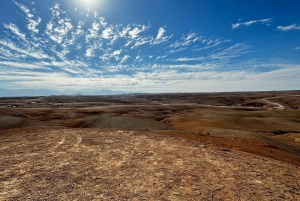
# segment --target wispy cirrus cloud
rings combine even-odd
[[[41,18],[36,19],[38,20],[28,19],[29,22],[27,26],[28,30],[32,31],[33,32],[38,33],[39,31],[40,30],[36,28],[41,22]]]
[[[122,59],[120,63],[123,63],[127,61],[130,57],[129,55],[125,55]]]
[[[86,51],[86,52],[85,56],[88,57],[92,57],[93,55],[93,48],[88,48]]]
[[[167,42],[167,41],[173,37],[173,35],[167,36],[163,35],[166,33],[166,28],[164,27],[160,27],[158,31],[157,35],[155,39],[152,43],[153,44],[158,44]]]
[[[274,18],[268,18],[266,19],[254,20],[246,22],[240,23],[232,24],[232,29],[234,29],[238,28],[242,26],[249,26],[253,24],[264,24],[269,25],[273,19]]]
[[[202,38],[202,36],[198,36],[198,34],[192,32],[188,34],[187,34],[183,36],[182,36],[180,40],[178,40],[170,45],[170,48],[180,48],[184,46],[188,46],[196,42],[201,40]]]
[[[246,68],[246,61],[237,64],[238,59],[249,55],[255,49],[244,43],[239,43],[234,39],[229,39],[216,36],[205,36],[193,31],[188,31],[182,34],[172,33],[167,26],[159,25],[154,27],[150,24],[128,24],[110,23],[97,13],[88,17],[84,15],[79,15],[75,18],[69,12],[80,12],[66,10],[59,4],[55,4],[50,8],[50,16],[41,18],[37,13],[20,3],[15,3],[26,15],[27,26],[23,26],[15,22],[3,24],[5,33],[0,40],[0,81],[15,83],[25,86],[38,86],[37,82],[54,87],[65,86],[77,88],[85,85],[115,87],[137,85],[142,89],[155,87],[167,90],[176,90],[179,86],[178,82],[171,79],[180,80],[188,86],[192,86],[191,82],[203,83],[207,82],[197,82],[197,79],[215,80],[220,79],[225,80],[223,71],[232,71],[231,78],[244,77],[251,71],[239,72],[242,68]],[[272,18],[241,23],[235,27],[248,26],[256,23],[266,24],[270,22]],[[40,22],[29,30],[30,19]],[[255,62],[247,67],[252,70],[261,67]],[[209,79],[201,75],[212,76]],[[42,26],[38,26],[42,20]],[[281,64],[278,68],[283,68]],[[170,88],[165,87],[170,84]],[[39,29],[35,31],[34,27]]]
[[[21,69],[48,69],[48,70],[51,68],[48,68],[42,65],[40,65],[36,63],[27,63],[23,62],[23,63],[8,61],[0,61],[0,65],[5,66]]]
[[[202,43],[206,43],[207,44],[203,47],[194,47],[193,51],[199,51],[208,49],[219,46],[220,45],[223,43],[227,43],[232,41],[229,39],[223,40],[219,39],[211,40],[205,40],[205,38],[202,42]]]
[[[69,41],[68,40],[68,34],[74,27],[72,24],[71,19],[66,17],[62,18],[61,15],[61,13],[63,13],[59,6],[61,6],[59,4],[55,4],[55,5],[52,9],[51,7],[52,13],[52,18],[47,24],[45,33],[49,36],[49,38],[59,44],[65,45],[63,44],[66,44],[61,42]]]
[[[19,28],[14,24],[10,23],[11,24],[4,24],[4,26],[7,30],[8,29],[18,37],[19,37],[24,40],[25,40],[26,36],[25,34],[20,32]]]
[[[228,43],[232,41],[229,39],[216,38],[212,38],[201,36],[196,33],[192,33],[194,32],[187,34],[182,36],[180,40],[178,40],[170,45],[168,48],[172,49],[168,52],[171,53],[171,54],[183,51],[187,49],[188,48],[193,51],[197,52],[198,51],[210,49],[215,47],[219,46],[224,43]]]
[[[177,61],[181,61],[179,62],[186,61],[202,61],[206,58],[204,57],[199,57],[193,58],[183,57],[185,58],[179,58],[174,60]]]
[[[37,28],[37,27],[41,22],[41,18],[37,17],[34,16],[31,12],[29,8],[24,5],[19,3],[14,0],[13,1],[26,15],[26,17],[28,21],[27,27],[29,31],[31,31],[35,33],[37,33],[40,31]]]
[[[173,68],[184,70],[198,69],[200,66],[184,65],[156,65],[155,69],[153,66],[148,64],[152,62],[178,62],[182,63],[189,62],[209,62],[210,56],[204,55],[191,57],[175,56],[170,55],[181,51],[196,52],[205,49],[213,48],[231,41],[214,38],[214,39],[201,36],[194,32],[184,34],[178,39],[173,39],[174,35],[169,33],[166,26],[159,27],[155,35],[150,34],[151,25],[135,24],[121,25],[123,24],[108,24],[104,18],[94,14],[94,19],[90,24],[82,19],[75,20],[68,17],[67,12],[61,9],[60,4],[55,4],[50,10],[52,14],[48,22],[45,20],[46,27],[43,34],[39,34],[35,37],[31,37],[32,40],[24,41],[22,47],[9,40],[2,40],[0,49],[0,53],[4,58],[18,51],[18,55],[14,57],[21,64],[23,58],[31,57],[36,59],[35,63],[39,66],[44,66],[53,70],[58,69],[62,72],[69,73],[73,76],[87,76],[89,70],[95,70],[96,68],[102,72],[117,72],[126,70],[128,72],[154,70],[159,67],[164,69]],[[4,25],[17,37],[25,37],[17,26],[12,24]],[[18,7],[26,13],[30,13],[26,6],[18,4]],[[159,43],[161,49],[171,49],[168,51],[162,52],[154,50]],[[131,62],[140,65],[136,67],[129,66],[125,66]],[[201,69],[212,65],[201,64]],[[218,52],[223,51],[225,48],[219,48]],[[150,54],[145,51],[150,49]]]
[[[162,26],[158,31],[158,33],[156,39],[157,40],[161,39],[166,31]]]
[[[138,25],[136,26],[135,26],[132,30],[128,31],[128,35],[133,39],[138,37],[140,33],[144,32],[145,31],[150,28],[149,24],[148,26],[144,25]]]
[[[8,51],[12,51],[18,54],[25,55],[21,57],[32,57],[38,59],[44,59],[49,57],[41,51],[36,51],[28,46],[26,49],[18,47],[16,44],[11,41],[7,40],[0,40],[0,45],[2,45],[2,47],[7,49]]]
[[[19,54],[15,54],[9,49],[4,47],[0,47],[0,55],[3,55],[0,57],[4,60],[19,59],[23,57],[25,57],[25,55]]]
[[[240,20],[235,23],[227,30],[218,31],[220,23],[206,23],[214,27],[202,27],[201,21],[184,27],[178,32],[174,32],[176,24],[167,24],[170,20],[157,21],[138,19],[131,23],[126,19],[114,18],[106,19],[91,8],[81,7],[77,4],[75,10],[64,3],[58,4],[51,1],[41,9],[42,3],[34,4],[30,1],[21,1],[14,0],[9,5],[21,12],[15,12],[18,16],[13,19],[3,19],[1,24],[0,53],[0,87],[17,88],[38,88],[43,85],[48,88],[66,90],[83,90],[91,88],[107,88],[126,91],[164,92],[199,91],[266,90],[278,89],[282,85],[290,89],[299,87],[299,66],[280,61],[273,61],[263,62],[256,60],[260,46],[255,39],[244,41],[247,37],[233,37],[231,30],[251,26],[267,26],[274,22],[272,18],[244,21]],[[290,23],[289,26],[277,26],[278,31],[298,30],[300,25]],[[290,49],[299,50],[299,45],[295,44]],[[265,58],[273,54],[264,53]],[[190,30],[184,30],[188,27],[194,27]],[[261,37],[268,37],[266,33]],[[271,47],[264,44],[266,48]]]
[[[174,49],[170,50],[169,53],[172,53],[170,54],[180,52],[185,50],[188,48],[186,47],[182,47],[184,48]]]
[[[87,42],[92,39],[94,39],[98,37],[98,33],[100,29],[101,24],[102,25],[101,21],[102,23],[102,19],[100,19],[100,22],[94,21],[92,24],[92,26],[89,30],[88,28],[88,33],[86,34],[86,38],[85,36]],[[106,26],[105,24],[103,27]]]
[[[215,59],[226,61],[227,61],[231,59],[239,57],[243,55],[251,52],[252,51],[249,46],[243,43],[238,43],[221,51],[217,53],[210,55],[210,58]]]
[[[287,26],[277,26],[277,30],[284,31],[296,30],[300,30],[300,25],[294,24]]]
[[[70,77],[68,74],[52,72],[48,73],[42,72],[32,72],[22,71],[18,72],[12,71],[0,71],[0,80],[5,80],[7,86],[12,81],[27,88],[35,88],[42,83],[50,88],[63,90],[67,89],[76,91],[99,87],[129,91],[133,88],[127,86],[135,86],[135,90],[139,91],[156,92],[179,92],[185,90],[186,92],[209,91],[223,91],[266,90],[271,90],[276,87],[295,89],[300,83],[298,78],[300,75],[298,70],[300,66],[288,65],[279,68],[268,72],[264,72],[246,71],[247,70],[220,72],[215,70],[195,72],[179,72],[176,68],[168,70],[160,69],[153,72],[137,72],[132,76],[118,74],[118,75],[95,78],[80,77],[76,78]],[[283,82],[278,83],[278,79],[283,80]],[[85,85],[80,84],[85,82]]]
[[[137,55],[134,60],[135,63],[138,63],[143,61],[143,56],[139,55]]]

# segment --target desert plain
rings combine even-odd
[[[195,93],[161,94],[129,94],[109,96],[60,96],[0,98],[0,200],[220,200],[300,200],[300,91],[270,91],[266,92]]]

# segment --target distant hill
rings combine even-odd
[[[15,97],[32,96],[42,96],[59,95],[63,95],[59,92],[47,89],[16,89],[12,90],[10,89],[6,89],[0,88],[0,97]]]
[[[117,91],[106,89],[101,89],[103,90],[95,91],[80,91],[79,94],[86,95],[115,95],[124,94],[128,92],[121,91]]]
[[[128,92],[120,91],[116,91],[107,89],[103,89],[98,91],[90,91],[92,90],[80,91],[73,92],[67,91],[62,92],[46,89],[6,89],[0,88],[0,97],[14,97],[33,96],[42,96],[61,95],[107,95],[115,95],[124,94]]]

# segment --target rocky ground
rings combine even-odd
[[[300,171],[299,167],[261,156],[220,147],[211,144],[163,135],[146,131],[106,130],[95,128],[78,128],[74,129],[26,127],[28,128],[4,130],[0,136],[0,200],[220,200],[300,200]]]

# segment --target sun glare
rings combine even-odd
[[[100,1],[94,0],[84,0],[83,2],[86,6],[90,6],[94,5]]]
[[[94,2],[96,0],[85,0],[85,1],[87,4],[90,3]]]
[[[79,4],[88,6],[89,5],[90,6],[100,1],[97,0],[78,0],[74,1],[76,2],[76,4],[80,5]]]
[[[75,0],[75,4],[76,8],[87,9],[88,11],[95,10],[95,9],[99,11],[103,6],[104,0]]]
[[[103,0],[80,0],[80,4],[82,4],[86,7],[90,9],[96,8],[100,8],[99,7],[100,4],[102,8]]]

